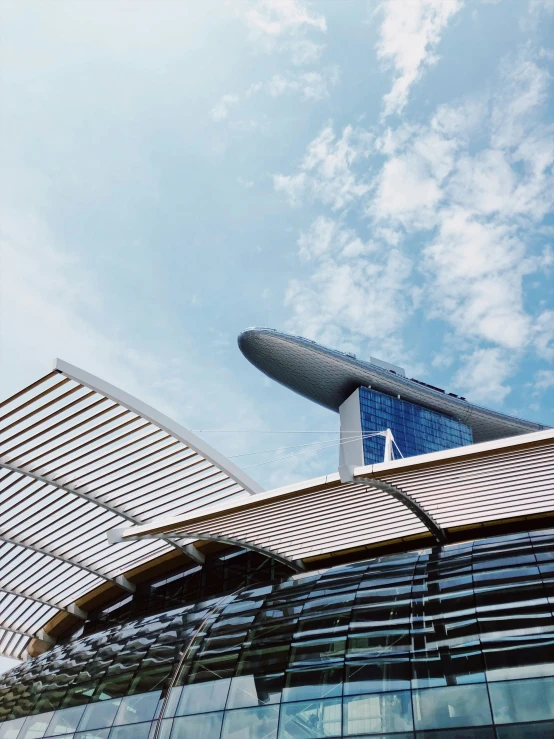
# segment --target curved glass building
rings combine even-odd
[[[0,689],[1,739],[38,739],[45,737],[92,739],[295,739],[327,737],[351,737],[500,739],[545,738],[554,735],[554,534],[552,530],[517,534],[376,558],[238,588],[231,592],[118,623],[122,614],[102,613],[103,627],[86,636],[77,637],[4,675]],[[177,578],[157,586],[158,590],[175,591]],[[248,554],[238,549],[226,563],[248,558]]]
[[[349,424],[365,413],[386,424],[381,441],[389,444],[390,422],[413,456],[379,461],[381,450],[366,443],[366,432],[349,426],[340,442],[377,456],[372,462],[342,452],[340,472],[267,491],[191,432],[116,388],[66,363],[3,402],[0,423],[0,653],[24,660],[0,678],[0,739],[448,739],[546,739],[554,736],[554,430],[469,405],[465,399],[437,397],[441,391],[402,378],[397,368],[340,357],[303,340],[290,341],[262,334],[250,347],[267,370],[274,339],[277,352],[273,369],[279,380],[307,396],[302,367],[321,383],[312,391],[317,401],[343,413]],[[422,409],[410,423],[412,404]],[[321,354],[322,368],[310,365]]]

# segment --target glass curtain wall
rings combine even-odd
[[[346,737],[373,737],[407,739],[543,739],[554,735],[554,535],[552,531],[519,534],[379,558],[300,575],[116,626],[62,645],[0,677],[0,739],[248,739],[315,739]]]
[[[436,451],[455,448],[473,443],[472,431],[470,427],[443,414],[432,411],[405,400],[394,397],[362,386],[359,391],[362,434],[390,429],[404,458]],[[383,462],[385,441],[383,437],[371,436],[363,439],[364,460],[366,464]]]

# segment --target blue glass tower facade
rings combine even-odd
[[[445,415],[427,409],[410,402],[364,387],[360,387],[359,394],[360,400],[361,430],[364,435],[373,431],[380,431],[388,428],[392,431],[395,441],[404,457],[408,457],[473,444],[472,431],[470,427]],[[382,463],[384,456],[385,437],[376,436],[363,439],[364,464]]]

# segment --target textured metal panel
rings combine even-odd
[[[239,335],[238,343],[242,352],[249,361],[266,375],[303,396],[337,413],[341,404],[360,386],[368,386],[394,396],[400,395],[404,399],[438,412],[447,414],[472,428],[474,441],[479,442],[525,433],[546,428],[540,424],[519,419],[474,405],[458,398],[418,383],[368,362],[361,361],[352,356],[324,347],[304,338],[285,334],[266,328],[251,328]]]
[[[386,480],[403,488],[433,515],[442,527],[449,527],[469,524],[475,521],[489,521],[518,515],[552,511],[554,507],[554,453],[552,445],[542,445],[534,448],[511,449],[479,459],[458,460],[426,471],[408,471],[386,476]]]

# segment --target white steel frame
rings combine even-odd
[[[205,557],[186,536],[159,536],[154,540],[106,546],[106,532],[122,525],[142,525],[156,515],[199,510],[211,503],[261,492],[260,486],[235,465],[194,434],[136,398],[62,360],[57,360],[53,371],[0,404],[0,653],[21,658],[31,638],[54,642],[42,629],[60,611],[84,620],[87,612],[76,605],[76,601],[106,582],[132,593],[136,587],[122,574],[175,549],[201,564]]]

